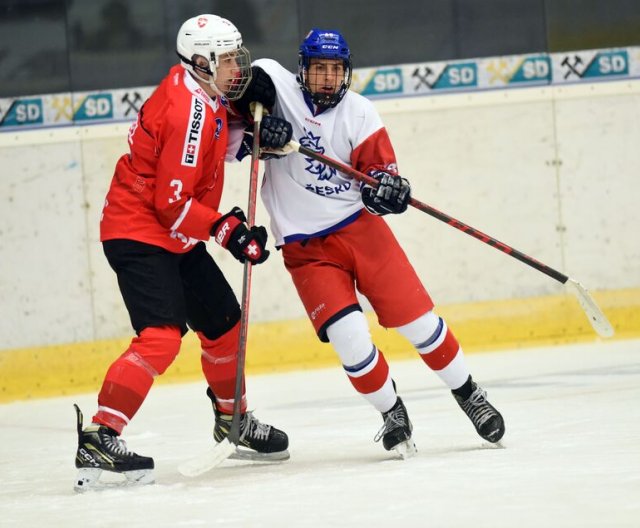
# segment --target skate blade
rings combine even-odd
[[[270,453],[262,453],[238,447],[229,457],[228,459],[249,461],[270,462],[278,462],[288,460],[290,457],[288,450]]]
[[[207,472],[220,464],[231,456],[236,451],[236,445],[226,439],[214,445],[213,448],[192,459],[185,462],[178,467],[178,471],[184,476],[191,477],[195,477]]]
[[[417,453],[417,449],[415,444],[413,440],[409,439],[398,444],[393,448],[397,453],[403,460],[414,457]]]
[[[92,468],[81,468],[78,472],[74,485],[74,491],[81,493],[88,491],[95,491],[132,486],[153,484],[155,481],[153,471],[149,469],[143,470],[137,470],[122,472],[113,472]]]

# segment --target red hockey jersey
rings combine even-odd
[[[210,98],[181,65],[175,65],[141,109],[136,121],[130,128],[128,138],[130,152],[119,159],[105,202],[101,222],[101,241],[113,239],[129,239],[160,246],[174,253],[185,253],[200,240],[208,240],[212,224],[221,216],[218,210],[224,182],[224,165],[228,144],[227,111],[218,97]]]

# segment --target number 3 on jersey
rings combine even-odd
[[[169,203],[173,203],[179,201],[181,198],[181,193],[183,186],[182,181],[177,179],[173,179],[175,180],[171,180],[170,185],[172,187],[174,187],[174,197],[169,198]]]

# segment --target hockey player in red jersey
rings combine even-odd
[[[388,134],[374,106],[365,97],[349,91],[352,69],[349,47],[338,31],[313,29],[300,45],[297,77],[273,60],[264,59],[253,62],[264,84],[267,77],[273,82],[277,95],[272,114],[292,123],[294,139],[304,146],[374,176],[379,182],[377,189],[359,184],[348,176],[304,156],[293,154],[267,160],[261,195],[271,219],[271,229],[308,315],[320,339],[334,347],[353,386],[382,414],[383,426],[374,440],[382,440],[385,450],[395,449],[403,458],[415,452],[411,424],[404,403],[398,395],[383,353],[372,341],[367,322],[356,296],[356,289],[369,300],[382,327],[395,328],[413,344],[425,364],[436,373],[447,386],[482,438],[493,443],[501,440],[505,429],[502,415],[487,401],[486,394],[473,380],[465,364],[462,350],[444,320],[434,313],[431,299],[384,219],[383,215],[403,213],[407,208],[411,193],[410,182],[398,175],[396,159]]]
[[[271,107],[275,93],[262,90],[252,78],[249,52],[243,47],[241,35],[232,23],[214,15],[203,14],[185,21],[177,35],[177,52],[180,59],[142,107],[128,137],[130,152],[119,159],[104,205],[100,226],[104,252],[116,277],[136,335],[127,349],[109,368],[98,396],[98,409],[89,426],[82,430],[82,414],[77,407],[79,444],[76,459],[79,474],[74,488],[80,491],[96,485],[102,469],[124,474],[130,482],[153,482],[153,459],[129,451],[119,436],[141,406],[156,376],[163,374],[179,352],[182,337],[189,327],[197,333],[202,347],[201,363],[215,417],[214,438],[218,443],[228,435],[234,403],[240,309],[234,293],[203,242],[211,237],[241,262],[262,263],[268,258],[267,233],[263,226],[247,226],[243,211],[237,207],[224,214],[218,211],[224,180],[224,162],[233,160],[242,140],[244,124],[236,130],[228,126],[227,107],[229,99],[245,107],[254,100]],[[288,459],[288,436],[282,431],[260,422],[248,411],[244,393],[241,404],[241,444],[264,459]],[[262,144],[275,148],[283,147],[291,138],[291,125],[280,119],[266,116],[261,123],[260,136]]]

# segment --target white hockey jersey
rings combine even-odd
[[[288,120],[293,126],[293,139],[302,145],[366,173],[375,168],[393,173],[397,172],[395,155],[385,128],[373,104],[366,98],[350,90],[336,107],[323,110],[316,115],[309,97],[304,94],[293,74],[271,59],[261,59],[253,62],[271,76],[276,88],[277,98],[272,114]],[[317,161],[296,153],[281,158],[268,160],[260,194],[271,219],[271,228],[277,247],[289,242],[328,234],[354,221],[363,209],[360,191],[361,183]]]

